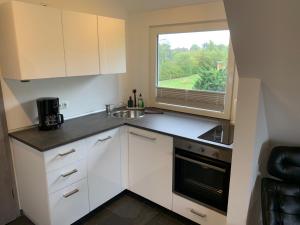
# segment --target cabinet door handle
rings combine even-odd
[[[64,198],[67,198],[79,192],[79,189],[76,189],[72,191],[63,195]]]
[[[64,178],[69,176],[73,174],[79,172],[77,171],[79,170],[75,169],[71,171],[63,174],[60,176],[64,177]]]
[[[76,152],[76,150],[75,149],[71,149],[71,150],[65,153],[62,153],[58,154],[58,156],[63,157]]]
[[[144,138],[149,140],[154,141],[157,139],[153,137],[150,137],[146,136],[133,132],[129,132],[130,134],[136,136]]]
[[[112,138],[113,137],[109,136],[103,139],[98,139],[97,143],[100,142],[104,142]]]
[[[193,209],[191,209],[190,212],[193,213],[193,214],[198,216],[202,218],[205,218],[207,215],[199,212]]]

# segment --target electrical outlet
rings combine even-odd
[[[60,102],[59,105],[60,110],[64,110],[68,108],[69,103],[66,101],[62,102]]]

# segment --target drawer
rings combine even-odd
[[[87,164],[86,159],[83,159],[83,160],[75,162],[64,167],[50,172],[47,174],[48,192],[51,193],[55,192],[74,183],[87,177]]]
[[[87,152],[85,144],[85,140],[82,140],[75,142],[56,148],[55,148],[44,153],[44,157],[46,170],[48,172],[61,168],[65,166],[81,159],[85,159],[86,157]]]
[[[147,130],[130,127],[129,126],[128,133],[130,136],[138,138],[145,141],[149,141],[153,144],[161,145],[159,144],[163,142],[167,139],[170,139],[171,137],[154,132],[148,131]]]
[[[104,132],[98,134],[90,137],[86,139],[86,141],[88,148],[89,149],[97,145],[106,145],[104,144],[109,143],[115,138],[119,135],[119,128],[117,128]]]
[[[69,225],[76,221],[84,216],[89,213],[88,190],[87,179],[85,179],[80,181],[50,195],[49,200],[50,205],[51,225]]]
[[[195,203],[189,200],[179,196],[175,194],[173,194],[173,211],[178,214],[183,216],[199,224],[204,225],[225,225],[226,223],[226,216],[222,214],[203,206]]]

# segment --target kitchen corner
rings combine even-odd
[[[58,3],[27,3],[23,1],[9,1],[0,5],[0,28],[2,35],[0,58],[4,105],[9,136],[12,162],[11,170],[16,182],[17,192],[11,192],[10,184],[5,186],[8,194],[18,204],[15,208],[34,225],[69,225],[104,211],[103,208],[130,193],[141,203],[147,202],[168,213],[172,224],[226,225],[232,152],[231,111],[235,110],[231,103],[235,96],[232,92],[234,76],[229,32],[222,4],[213,4],[207,15],[209,20],[221,8],[221,16],[224,20],[214,23],[202,23],[203,18],[199,18],[199,12],[195,13],[194,22],[175,19],[173,24],[163,19],[157,24],[144,24],[144,12],[139,24],[135,23],[125,8],[123,16],[104,13],[102,3],[93,3],[81,0],[82,6],[77,9]],[[142,223],[140,211],[129,217],[131,207],[123,205],[125,212],[121,215],[117,213],[109,216],[104,223],[97,216],[97,224],[153,224],[152,222],[166,224],[155,216]],[[173,47],[162,40],[168,40],[159,30],[164,23],[177,30],[171,38],[188,39],[186,48],[181,48],[181,40]],[[106,112],[101,111],[106,103],[117,104],[126,100],[126,107],[111,111],[111,105],[106,105]],[[206,6],[199,5],[200,14],[206,15]],[[203,53],[209,56],[214,52],[219,53],[213,57],[198,58]],[[175,67],[170,71],[168,67],[174,58]],[[169,11],[158,12],[167,17]],[[182,31],[189,31],[185,38]],[[186,54],[191,60],[185,62]],[[134,95],[128,96],[130,88]],[[140,30],[140,25],[148,28]],[[139,50],[135,56],[133,49]],[[208,80],[203,80],[204,73]],[[217,40],[222,36],[219,45]],[[5,219],[8,223],[13,219]],[[195,32],[199,29],[204,32]]]
[[[229,126],[229,121],[222,120],[169,111],[155,108],[147,108],[138,114],[143,116],[130,119],[123,118],[132,110],[118,109],[110,113],[102,112],[68,120],[58,129],[43,131],[36,127],[16,132],[10,133],[11,143],[14,159],[22,209],[27,217],[36,224],[70,224],[88,215],[115,197],[129,191],[173,212],[200,224],[213,225],[226,223],[226,216],[228,199],[231,164],[232,146],[212,141],[214,138],[218,141],[226,136],[224,131],[219,132],[217,128]],[[69,217],[61,217],[60,215],[65,209]],[[39,195],[37,199],[32,199],[34,195]],[[32,188],[32,183],[38,184]],[[26,177],[31,173],[31,178]],[[50,212],[44,209],[49,208]]]
[[[232,146],[231,144],[227,145],[199,138],[199,137],[221,124],[229,124],[229,121],[181,113],[170,111],[163,111],[163,114],[147,114],[140,118],[131,119],[117,118],[111,116],[104,112],[97,113],[72,119],[66,121],[60,129],[52,130],[47,132],[41,131],[36,127],[10,133],[10,137],[20,141],[40,151],[44,151],[64,145],[112,129],[125,125],[147,130],[159,133],[173,137],[179,137],[209,145],[217,146],[221,148],[231,150]]]

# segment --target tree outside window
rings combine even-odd
[[[164,34],[160,34],[158,37],[158,87],[190,90],[207,91],[220,92],[224,93],[226,89],[227,77],[228,52],[229,46],[229,39],[230,35],[228,30],[223,30],[219,31],[211,31],[186,33]]]

